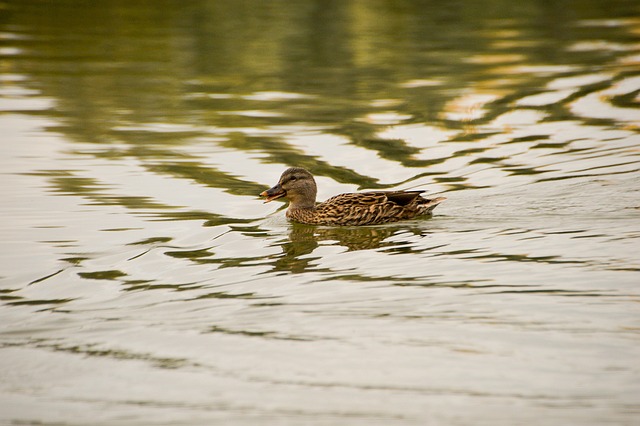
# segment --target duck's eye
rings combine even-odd
[[[297,179],[297,177],[296,176],[292,176],[290,179],[290,181],[296,181]]]

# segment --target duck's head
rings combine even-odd
[[[286,170],[281,176],[277,184],[259,195],[266,197],[265,203],[269,202],[282,197],[288,198],[292,208],[305,208],[314,207],[317,190],[316,182],[310,172],[305,169],[297,167],[293,167]]]

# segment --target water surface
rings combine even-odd
[[[313,424],[500,425],[529,424],[632,425],[640,416],[640,148],[640,13],[634,1],[517,2],[347,1],[228,2],[16,1],[0,1],[0,126],[2,133],[0,312],[0,422],[10,424]],[[449,198],[432,217],[380,226],[332,228],[288,224],[282,202],[263,204],[256,195],[276,182],[285,167],[306,166],[317,176],[320,200],[344,191],[417,188]]]

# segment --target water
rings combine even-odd
[[[0,126],[2,133],[0,312],[0,424],[96,424],[531,425],[535,424],[632,425],[640,419],[640,161],[640,16],[636,1],[512,2],[349,1],[345,2],[233,2],[9,1],[0,1]],[[449,198],[427,219],[363,228],[311,227],[286,223],[282,202],[263,204],[256,195],[273,184],[287,166],[306,166],[317,176],[320,200],[342,192],[370,189],[420,188]]]

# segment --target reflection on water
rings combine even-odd
[[[400,225],[395,225],[356,227],[319,227],[292,223],[291,230],[288,235],[288,240],[277,243],[282,247],[283,255],[278,255],[274,264],[274,270],[298,273],[314,269],[312,260],[320,257],[309,256],[321,246],[332,246],[339,245],[348,251],[380,249],[381,252],[389,253],[394,252],[411,252],[410,247],[406,247],[408,232],[419,236],[428,233],[418,228],[410,229],[410,221]],[[404,234],[401,241],[394,241],[395,234]],[[336,274],[331,274],[331,279],[336,278]],[[331,273],[331,268],[324,271]],[[359,279],[354,274],[353,279]]]
[[[184,2],[58,1],[0,1],[0,122],[3,160],[0,295],[0,423],[251,424],[266,417],[277,423],[350,424],[629,424],[639,415],[638,322],[640,147],[640,13],[634,1],[520,2],[347,1],[343,2]],[[287,224],[280,202],[263,205],[257,195],[291,165],[308,168],[317,178],[320,200],[345,191],[419,188],[449,198],[430,218],[381,226],[334,228]]]

